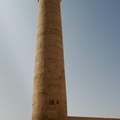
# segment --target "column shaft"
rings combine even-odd
[[[60,1],[62,0],[39,0],[39,4],[37,33],[36,52],[35,63],[34,80],[34,84],[33,105],[33,109],[32,120],[67,120],[67,113],[66,92],[65,80],[64,63],[63,49],[62,34],[61,20],[60,5]]]

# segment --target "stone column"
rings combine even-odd
[[[37,33],[36,52],[35,63],[34,80],[34,84],[33,103],[33,107],[32,120],[67,120],[67,111],[66,90],[65,79],[64,62],[63,49],[62,32],[61,21],[60,4],[61,0],[39,0],[39,9],[38,20]]]

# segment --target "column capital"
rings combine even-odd
[[[63,0],[38,0],[38,3],[40,1],[51,2],[55,1],[60,2]]]

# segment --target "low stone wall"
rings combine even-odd
[[[68,120],[120,120],[120,118],[101,118],[89,117],[76,117],[68,116]]]

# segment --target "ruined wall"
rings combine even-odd
[[[72,117],[68,116],[68,120],[120,120],[120,119],[116,118],[101,118],[89,117]]]

